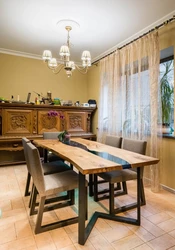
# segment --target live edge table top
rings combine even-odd
[[[129,163],[131,168],[139,167],[143,167],[143,166],[155,164],[159,162],[159,159],[139,154],[119,148],[112,147],[101,143],[80,138],[75,138],[70,140],[73,142],[83,146],[88,150],[81,149],[83,148],[67,145],[62,143],[57,140],[34,140],[34,144],[38,146],[46,149],[51,151],[66,160],[73,164],[83,175],[88,174],[93,174],[97,173],[123,169],[123,164],[115,162],[101,157],[96,154],[90,152],[100,152],[109,154],[113,156],[121,159]]]

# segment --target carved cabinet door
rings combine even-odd
[[[3,116],[4,118],[2,124],[2,134],[5,135],[20,135],[36,133],[35,128],[33,124],[34,117],[33,115],[33,111],[31,110],[22,110],[8,109],[4,109],[3,112]]]
[[[66,128],[70,133],[85,132],[86,134],[87,130],[87,113],[85,112],[77,112],[67,111],[66,113],[65,111],[66,123]]]
[[[62,131],[64,126],[63,127],[62,121],[61,121],[59,116],[48,116],[48,111],[38,111],[38,134],[43,134],[43,132],[51,131],[50,132]]]

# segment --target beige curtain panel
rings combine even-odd
[[[161,110],[159,76],[159,71],[160,55],[158,33],[155,31],[143,37],[119,50],[100,61],[101,89],[100,94],[98,132],[98,141],[104,142],[107,134],[115,135],[134,139],[147,140],[148,144],[147,154],[154,157],[160,157],[159,153],[161,146],[161,130],[159,124],[161,120]],[[157,192],[159,189],[159,165],[145,169],[145,179],[151,181],[151,187],[152,191]]]

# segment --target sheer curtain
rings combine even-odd
[[[147,140],[147,154],[154,157],[159,157],[159,150],[161,142],[161,136],[158,123],[161,119],[161,109],[159,99],[160,92],[159,79],[159,67],[160,57],[158,33],[154,32],[143,37],[103,59],[100,62],[101,85],[100,90],[99,117],[98,124],[98,141],[104,142],[107,133],[108,134],[117,135],[129,138]],[[151,181],[151,185],[152,191],[158,192],[159,188],[159,165],[150,166],[150,171],[146,168],[145,176]]]

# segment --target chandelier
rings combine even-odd
[[[67,32],[67,41],[66,45],[62,45],[60,49],[59,55],[61,56],[61,61],[63,62],[59,63],[57,62],[56,58],[52,58],[52,54],[50,50],[44,50],[42,58],[43,58],[44,62],[46,62],[49,69],[51,69],[53,73],[57,74],[64,68],[68,77],[70,77],[72,74],[73,70],[77,69],[80,73],[85,74],[87,73],[88,69],[91,65],[91,55],[89,51],[83,51],[81,58],[82,62],[82,66],[79,66],[74,63],[74,61],[71,61],[70,58],[70,36],[69,34],[72,29],[72,27],[70,26],[66,26],[65,28]]]

